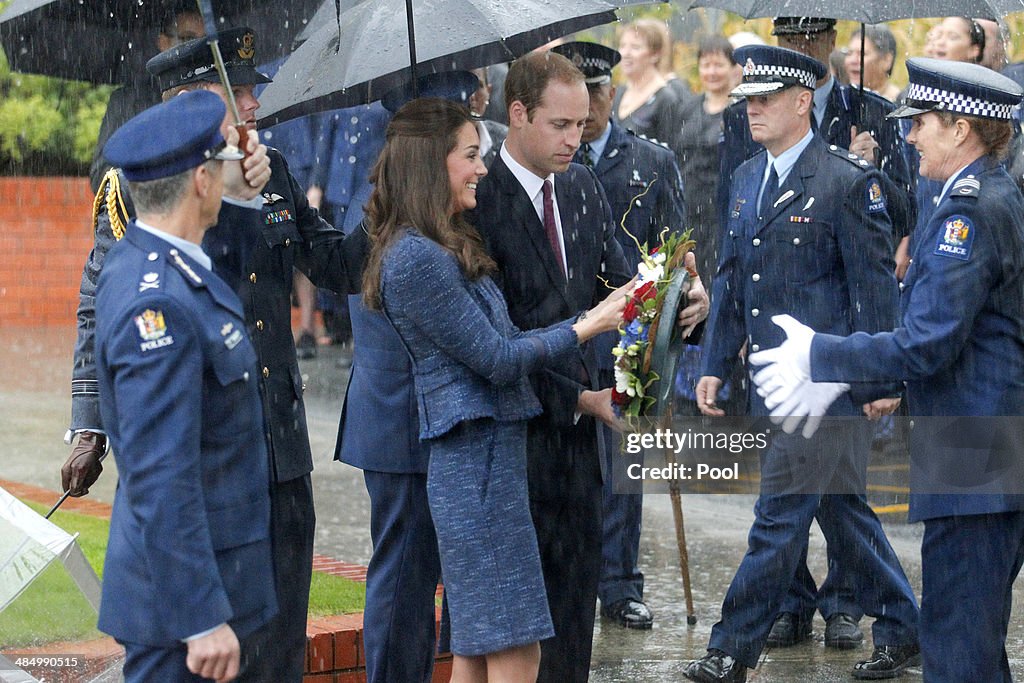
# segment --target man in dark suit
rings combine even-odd
[[[499,269],[495,279],[504,292],[512,321],[523,330],[547,326],[581,312],[607,296],[607,285],[619,286],[633,276],[614,235],[615,225],[601,185],[592,171],[572,162],[590,109],[583,74],[566,58],[555,53],[533,53],[514,62],[505,81],[505,99],[510,122],[508,137],[477,190],[477,207],[470,219],[481,233]],[[599,389],[597,354],[607,352],[591,344],[560,371],[537,373],[530,378],[545,413],[528,424],[527,465],[532,512],[556,637],[543,642],[539,681],[586,681],[589,674],[595,601],[601,566],[601,506],[602,467],[596,423],[616,424],[608,389]],[[678,319],[684,327],[701,321],[706,313],[706,299],[701,288]]]
[[[640,261],[639,245],[655,246],[664,227],[678,232],[685,228],[685,204],[681,177],[672,152],[617,125],[610,117],[615,88],[611,83],[611,71],[621,58],[617,51],[596,43],[571,42],[553,48],[554,52],[564,55],[585,74],[590,103],[590,110],[575,161],[594,170],[606,194],[616,226],[615,233],[627,262],[633,270]],[[621,452],[619,434],[602,424],[603,437],[606,444],[603,506],[602,573],[598,591],[602,614],[628,628],[649,629],[653,623],[653,615],[643,600],[644,577],[637,564],[642,518],[642,487],[624,476],[627,456]],[[613,355],[601,352],[598,357],[601,387],[613,384]],[[619,341],[618,333],[601,335],[595,344],[600,352],[612,347]]]
[[[766,149],[737,169],[709,323],[703,376],[697,387],[698,408],[709,417],[724,414],[715,404],[719,388],[730,375],[744,344],[753,352],[779,344],[781,334],[769,319],[775,312],[796,311],[819,327],[840,333],[889,331],[895,322],[897,293],[886,205],[880,173],[859,157],[827,145],[809,129],[814,81],[825,73],[825,65],[792,50],[752,45],[736,51],[737,61],[744,64],[744,81],[732,94],[747,96],[751,133]],[[746,553],[724,599],[721,619],[713,628],[706,656],[685,668],[686,677],[704,683],[742,683],[767,642],[773,619],[784,609],[790,582],[806,554],[810,523],[816,519],[865,612],[876,617],[873,627],[875,653],[854,669],[855,678],[892,678],[917,661],[917,605],[907,578],[863,492],[872,429],[861,411],[893,412],[895,385],[863,384],[828,414],[847,418],[830,422],[810,442],[796,435],[774,433],[761,458],[761,485]],[[769,415],[761,397],[751,394],[748,409],[757,418]]]
[[[544,327],[588,309],[608,293],[601,277],[615,287],[627,282],[632,276],[615,236],[610,208],[594,173],[572,162],[590,107],[582,73],[563,56],[552,53],[533,53],[513,62],[505,82],[505,98],[510,124],[508,137],[477,190],[478,205],[470,221],[479,229],[500,270],[495,278],[506,297],[511,319],[522,330]],[[547,596],[556,636],[543,642],[539,681],[586,681],[589,674],[595,604],[601,565],[601,500],[602,468],[598,452],[596,420],[614,423],[609,390],[597,391],[598,370],[592,354],[579,353],[560,374],[549,370],[530,377],[545,412],[528,424],[527,464],[531,507],[545,579]]]
[[[96,336],[97,374],[102,398],[100,407],[121,475],[113,507],[98,626],[125,646],[124,678],[127,682],[192,680],[195,675],[222,681],[234,680],[241,668],[272,656],[256,635],[277,610],[271,555],[269,477],[256,352],[245,330],[242,304],[227,284],[212,272],[210,258],[199,246],[205,231],[216,223],[226,174],[237,171],[242,154],[234,147],[225,147],[220,128],[226,107],[213,93],[197,91],[149,109],[124,125],[107,143],[104,155],[123,171],[134,192],[138,217],[128,224],[124,239],[110,251],[97,293]]]
[[[812,111],[812,127],[826,144],[849,150],[876,166],[883,174],[883,188],[892,225],[894,244],[903,240],[913,228],[917,209],[914,186],[908,164],[909,152],[895,121],[885,117],[896,106],[874,93],[842,85],[827,73],[815,83]],[[829,578],[818,591],[804,562],[799,566],[786,605],[768,641],[774,648],[794,645],[810,636],[810,617],[817,608],[826,620],[825,646],[844,649],[858,646],[864,637],[857,624],[864,613],[851,591],[845,568],[836,561],[829,547]],[[719,188],[719,225],[726,225],[732,197],[727,196],[736,170],[742,162],[758,153],[763,147],[753,139],[748,123],[747,101],[741,100],[723,111],[723,141],[721,145],[721,180]],[[779,17],[774,20],[773,34],[778,37],[779,46],[797,51],[826,65],[836,43],[835,19],[811,17]]]

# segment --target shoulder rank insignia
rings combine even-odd
[[[149,272],[144,275],[140,281],[138,290],[140,293],[150,289],[157,289],[160,287],[159,276],[156,272]]]
[[[191,266],[182,259],[177,249],[173,249],[168,253],[170,254],[172,263],[192,282],[197,285],[201,285],[203,281],[199,275],[191,268]]]
[[[120,184],[120,176],[116,169],[110,168],[103,177],[94,200],[92,223],[95,229],[99,212],[100,206],[105,204],[112,232],[116,240],[122,239],[125,233],[125,227],[130,220]]]
[[[876,213],[886,210],[886,205],[885,198],[879,181],[873,179],[867,184],[866,191],[866,211],[869,213]]]
[[[972,175],[963,178],[955,182],[950,189],[950,196],[969,197],[978,197],[980,192],[980,181]]]
[[[141,351],[148,351],[173,344],[173,338],[169,333],[161,310],[146,309],[139,315],[135,316],[134,321],[137,327],[141,341],[140,346]]]
[[[943,223],[934,253],[938,255],[954,258],[966,261],[970,256],[974,235],[974,225],[968,217],[961,215],[955,215],[950,217]]]

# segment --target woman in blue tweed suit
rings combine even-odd
[[[386,142],[371,177],[375,187],[367,208],[370,248],[362,285],[366,305],[385,311],[412,356],[420,419],[420,439],[430,440],[427,492],[437,536],[452,625],[453,681],[484,681],[489,679],[534,681],[540,664],[539,640],[555,635],[546,602],[537,543],[528,505],[524,422],[542,410],[527,381],[527,374],[543,366],[554,366],[581,342],[617,326],[625,300],[625,287],[587,313],[542,330],[521,333],[509,320],[505,300],[489,274],[496,269],[475,229],[464,220],[462,212],[476,205],[475,188],[487,171],[479,156],[479,136],[466,108],[445,100],[421,97],[400,109],[388,126]]]

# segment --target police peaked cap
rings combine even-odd
[[[210,159],[237,160],[244,156],[235,148],[226,146],[220,128],[227,109],[219,96],[209,91],[199,90],[182,94],[167,101],[149,108],[128,121],[113,134],[104,146],[103,155],[113,166],[121,168],[128,181],[148,181],[172,176],[200,165]]]
[[[146,65],[147,71],[157,79],[162,92],[178,86],[196,82],[220,82],[220,77],[215,66],[212,52],[208,42],[208,36],[187,41],[162,52],[148,61]],[[268,83],[272,80],[256,69],[256,43],[254,31],[247,27],[224,29],[218,33],[218,42],[228,77],[232,85],[252,85]]]
[[[743,67],[743,81],[731,92],[731,96],[757,96],[779,91],[792,86],[801,86],[814,90],[818,79],[823,78],[827,71],[825,65],[810,57],[796,51],[778,47],[759,45],[748,45],[736,49],[733,54],[735,61]]]
[[[564,56],[572,62],[584,75],[587,85],[605,84],[611,82],[611,73],[613,68],[621,59],[620,53],[616,50],[597,43],[576,41],[566,43],[553,47],[552,51]]]
[[[977,64],[928,58],[912,58],[907,60],[909,83],[907,95],[903,102],[889,117],[904,118],[931,111],[948,111],[983,118],[1010,120],[1014,107],[1021,103],[1024,92],[1016,82],[986,67]]]
[[[434,97],[446,99],[461,104],[467,104],[470,98],[480,86],[480,81],[476,75],[468,71],[447,71],[427,74],[418,77],[416,81],[416,93],[414,97],[412,82],[408,82],[387,92],[382,99],[382,105],[391,113],[397,112],[402,106],[416,97]]]

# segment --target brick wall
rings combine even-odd
[[[81,272],[92,244],[91,214],[93,197],[87,178],[58,177],[22,178],[0,178],[0,309],[0,326],[74,326]]]

